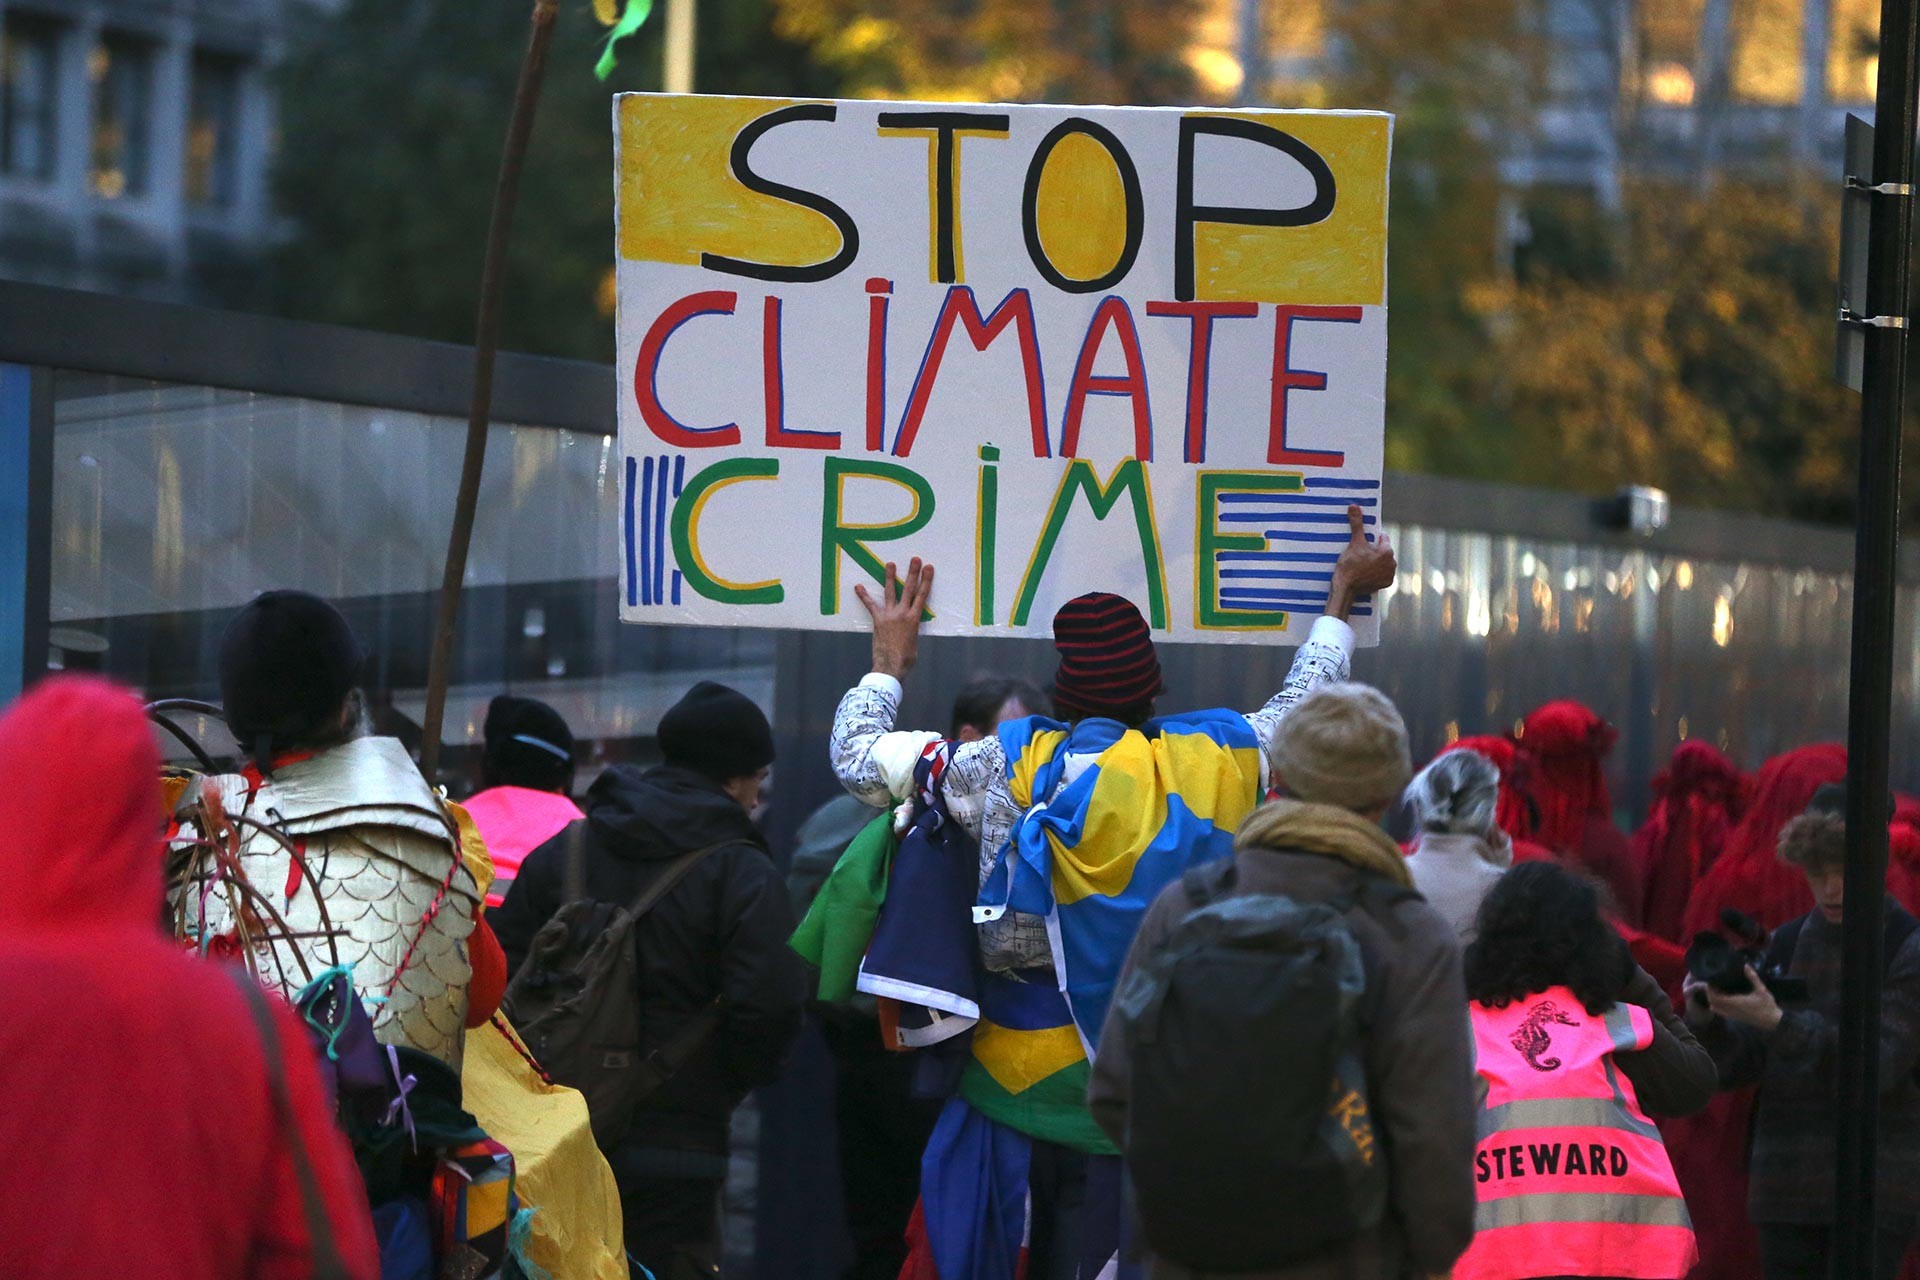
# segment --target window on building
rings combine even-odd
[[[0,173],[47,180],[53,176],[55,149],[55,108],[58,62],[58,30],[53,26],[9,14],[0,30]]]
[[[1767,105],[1797,105],[1802,95],[1802,0],[1735,0],[1731,3],[1729,78],[1732,98],[1739,102]]]
[[[151,125],[153,86],[153,50],[147,42],[109,33],[96,45],[89,59],[89,75],[93,85],[94,111],[92,134],[92,187],[96,195],[110,200],[144,193],[148,187],[151,153]]]
[[[1830,18],[1827,75],[1829,96],[1837,103],[1867,103],[1875,98],[1877,86],[1878,56],[1879,0],[1828,0]]]
[[[193,59],[188,128],[185,151],[184,187],[187,200],[194,205],[223,208],[234,205],[238,192],[237,144],[238,140],[241,67],[232,59],[197,53]]]
[[[1666,0],[1637,6],[1637,94],[1642,101],[1663,106],[1692,106],[1696,95],[1696,75],[1704,0]]]

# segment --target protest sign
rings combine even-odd
[[[1300,641],[1324,602],[1351,500],[1378,522],[1383,459],[1389,116],[1363,113],[837,102],[630,94],[615,99],[622,619],[634,622],[851,629],[868,625],[852,587],[917,554],[939,566],[930,634],[1045,635],[1058,605],[1091,589],[1128,595],[1163,639],[1244,642]],[[1363,644],[1377,633],[1366,604],[1354,618]]]

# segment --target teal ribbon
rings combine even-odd
[[[602,54],[595,67],[595,76],[603,82],[610,76],[616,64],[615,47],[618,42],[638,32],[650,15],[654,0],[627,0],[620,18],[608,34]]]

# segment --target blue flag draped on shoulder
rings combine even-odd
[[[1087,1053],[1093,1052],[1121,964],[1146,909],[1161,890],[1193,866],[1231,855],[1233,832],[1260,801],[1260,744],[1251,723],[1238,712],[1218,708],[1156,720],[1135,731],[1109,719],[1086,719],[1073,726],[1036,716],[1001,726],[1011,798],[1025,812],[980,895],[979,919],[988,920],[1007,910],[1046,918],[1057,974]],[[1069,779],[1069,761],[1092,760]]]

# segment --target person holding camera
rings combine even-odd
[[[1778,857],[1805,874],[1816,909],[1778,929],[1757,962],[1744,965],[1739,975],[1711,983],[1691,973],[1685,985],[1685,1016],[1716,1061],[1723,1090],[1760,1083],[1749,1165],[1751,1216],[1758,1227],[1765,1280],[1827,1280],[1835,1209],[1837,1040],[1840,1016],[1845,849],[1844,786],[1823,786],[1805,813],[1788,823],[1779,836]],[[1875,1280],[1892,1280],[1920,1222],[1920,923],[1890,900],[1886,903],[1886,974],[1881,1008],[1879,1158],[1876,1201],[1879,1224]]]

